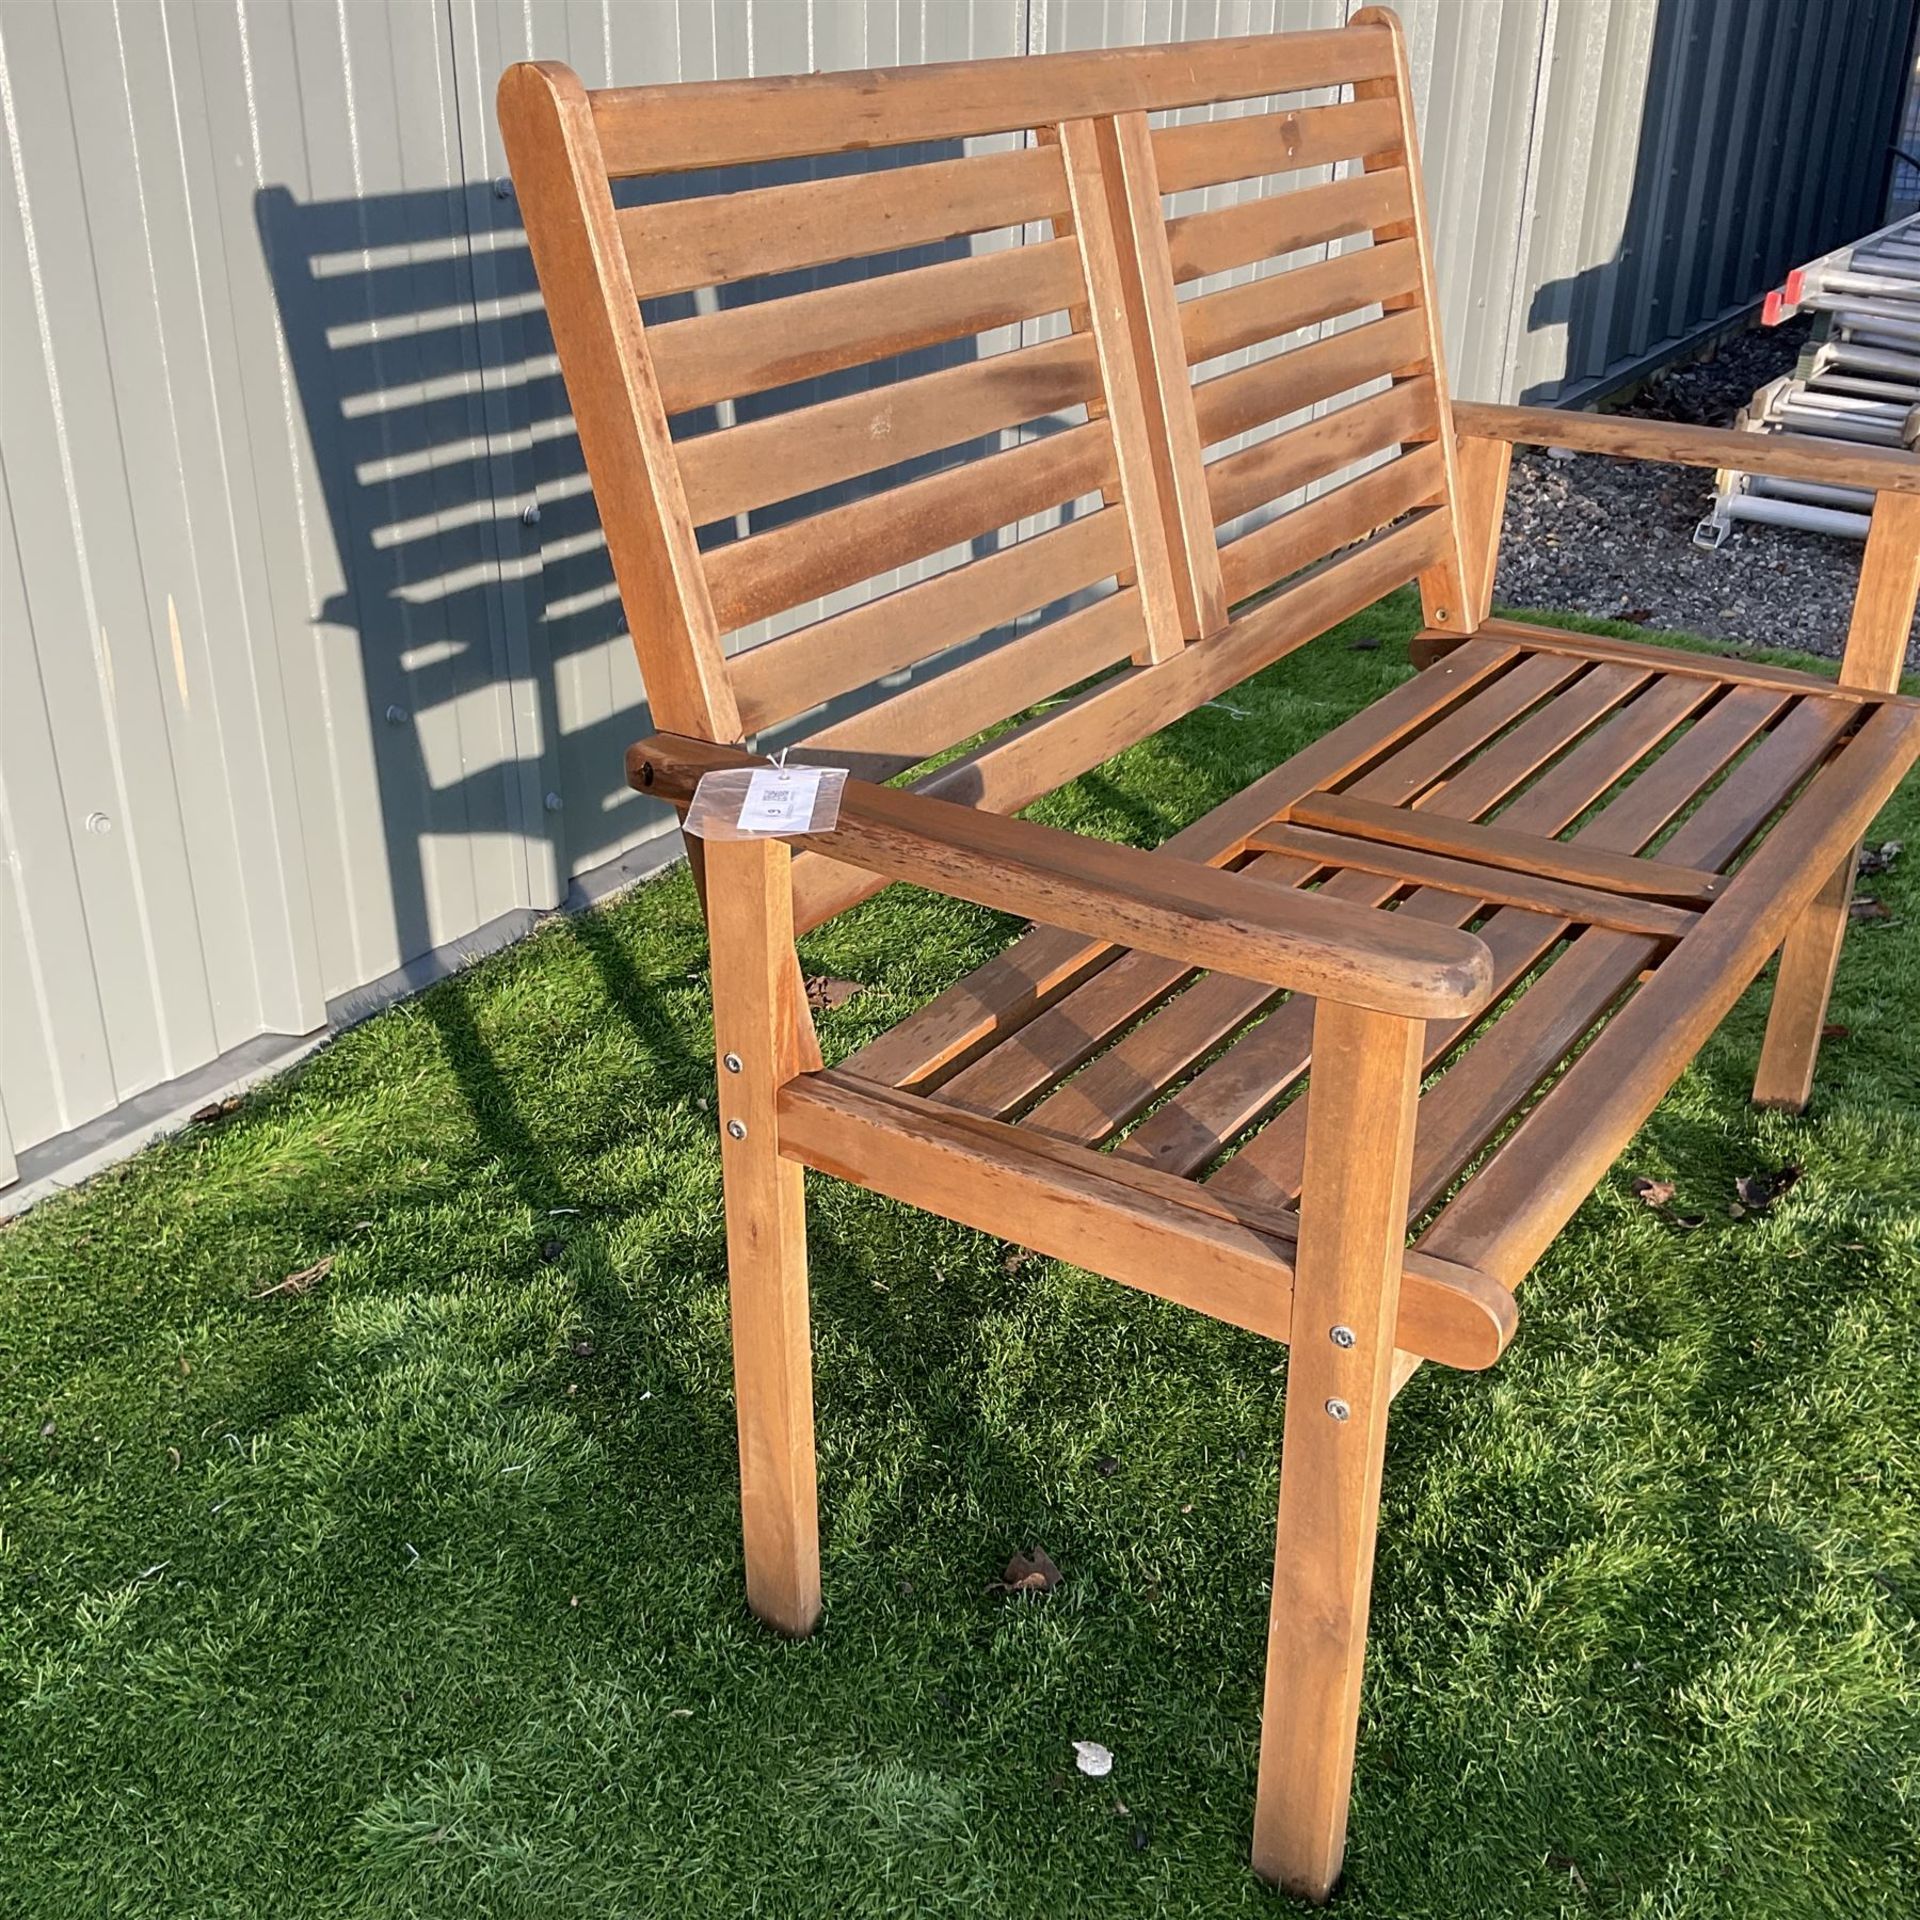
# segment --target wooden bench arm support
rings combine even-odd
[[[1920,494],[1920,457],[1868,447],[1838,446],[1796,435],[1768,434],[1695,426],[1615,414],[1456,401],[1452,414],[1458,436],[1520,445],[1563,446],[1574,450],[1669,464],[1716,469],[1732,469],[1883,492]]]
[[[849,778],[834,832],[793,838],[868,871],[1189,964],[1371,1010],[1422,1019],[1468,1017],[1488,1004],[1493,980],[1490,952],[1474,935],[1262,882],[1163,853],[1148,852]],[[631,747],[627,762],[630,785],[685,809],[704,772],[767,765],[762,756],[694,739],[662,734]]]

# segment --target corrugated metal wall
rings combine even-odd
[[[640,692],[503,171],[490,100],[498,69],[526,53],[568,59],[591,84],[948,59],[1338,23],[1358,0],[229,0],[0,0],[0,82],[10,174],[0,213],[0,833],[0,1180],[36,1181],[218,1079],[336,1021],[421,957],[491,938],[658,855],[665,822],[621,786],[621,749],[644,726]],[[1874,224],[1916,0],[1409,0],[1451,352],[1463,394],[1536,399],[1587,389],[1735,313],[1792,262]]]

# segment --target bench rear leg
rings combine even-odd
[[[1831,991],[1848,922],[1858,851],[1838,866],[1788,936],[1783,948],[1753,1098],[1761,1106],[1801,1111],[1808,1102]],[[1874,507],[1841,672],[1842,684],[1877,692],[1897,691],[1920,589],[1920,495],[1883,493]]]
[[[1752,1099],[1759,1106],[1799,1112],[1809,1103],[1820,1043],[1848,920],[1857,862],[1857,850],[1838,866],[1795,924],[1782,948]]]
[[[796,1000],[788,847],[782,842],[709,842],[704,851],[712,972],[747,1597],[753,1613],[780,1632],[805,1636],[816,1623],[821,1605],[803,1177],[802,1169],[777,1151],[778,1087],[806,1062],[812,1032],[798,1033],[806,1011]]]
[[[1255,1871],[1292,1893],[1317,1901],[1330,1897],[1343,1862],[1386,1433],[1423,1035],[1421,1022],[1320,1002],[1316,1015],[1282,1452],[1281,1481],[1253,1849]]]

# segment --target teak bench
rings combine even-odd
[[[804,1635],[820,1609],[802,1169],[810,1166],[1291,1344],[1253,1857],[1260,1874],[1324,1898],[1341,1867],[1389,1402],[1422,1361],[1485,1368],[1514,1334],[1514,1288],[1772,954],[1781,957],[1755,1099],[1805,1103],[1863,831],[1920,752],[1920,705],[1895,693],[1920,575],[1920,460],[1870,450],[1449,400],[1401,27],[1372,7],[1342,30],[930,67],[590,92],[562,65],[518,64],[503,76],[498,108],[540,282],[658,733],[629,754],[630,781],[685,810],[703,772],[752,765],[759,735],[855,773],[831,834],[693,844],[709,917],[749,1604],[769,1624]],[[1775,471],[1879,490],[1840,681],[1488,617],[1511,445],[1544,442],[1661,461]],[[1423,671],[1151,853],[1019,820],[1019,810],[1413,580],[1424,605]],[[821,1065],[793,940],[896,880],[1032,920],[1005,952],[832,1070]],[[723,636],[824,599],[832,611],[730,655]],[[937,557],[883,598],[843,591]]]

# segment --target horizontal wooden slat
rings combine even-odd
[[[1223,1034],[1177,1040],[1171,1048],[1151,1049],[1147,1058],[1115,1059],[1129,1044],[1107,1051],[1083,1074],[1066,1078],[1108,1044],[1115,1031],[1181,988],[1172,1006],[1184,1009],[1215,985],[1229,984],[1228,975],[1208,975],[1188,987],[1193,972],[1177,960],[1137,951],[1128,953],[1029,1022],[975,1062],[940,1085],[936,1099],[975,1112],[1006,1119],[1050,1086],[1056,1091],[1022,1122],[1063,1138],[1080,1138],[1092,1145],[1152,1100],[1167,1082]],[[1081,1135],[1062,1106],[1075,1107],[1090,1096],[1100,1106],[1125,1110],[1110,1124]],[[1276,996],[1276,990],[1259,982],[1231,981],[1247,1011],[1230,1020],[1229,1031]],[[1258,858],[1239,870],[1248,877],[1285,884],[1295,863]],[[1169,1021],[1164,1009],[1129,1036],[1130,1041],[1148,1029],[1163,1033]]]
[[[1016,811],[1229,688],[1372,603],[1431,563],[1441,550],[1445,520],[1429,511],[1298,579],[1238,617],[1225,631],[1152,666],[1116,675],[1051,711],[942,767],[915,789],[1000,813]],[[795,857],[796,920],[808,929],[881,890],[885,882],[829,860]],[[1257,816],[1246,819],[1241,837],[1260,823]]]
[[[927,1087],[942,1084],[990,1044],[1021,1028],[1079,986],[1113,950],[1046,930],[1030,934],[845,1062],[845,1068],[893,1085]],[[1230,857],[1254,828],[1293,798],[1372,761],[1466,700],[1513,657],[1509,651],[1469,641],[1436,668],[1407,681],[1166,842],[1165,852],[1212,863]],[[1136,990],[1124,982],[1086,1017],[1103,1035],[1176,985],[1184,970],[1172,965]],[[1154,956],[1134,955],[1127,959],[1159,963]]]
[[[1187,1183],[880,1088],[834,1071],[802,1075],[780,1091],[780,1149],[789,1158],[1211,1315],[1228,1323],[1284,1341],[1290,1330],[1294,1218],[1249,1211]],[[1510,1341],[1516,1318],[1510,1296],[1474,1275],[1425,1255],[1407,1255],[1394,1340],[1402,1348],[1471,1369],[1490,1365]]]
[[[1521,444],[1566,446],[1571,449],[1711,469],[1727,468],[1836,485],[1914,493],[1920,491],[1920,458],[1910,453],[1864,447],[1847,447],[1799,434],[1750,433],[1613,414],[1461,402],[1455,406],[1456,429],[1463,436],[1482,436]]]
[[[1237,601],[1329,555],[1415,509],[1439,501],[1445,485],[1445,464],[1438,446],[1427,446],[1399,457],[1283,515],[1226,545],[1221,551],[1221,567],[1229,601]]]
[[[1256,1015],[1276,996],[1258,984],[1215,973],[1194,982],[1035,1107],[1022,1123],[1094,1145],[1137,1116],[1192,1064]],[[1189,970],[1144,954],[1130,954],[1073,991],[962,1074],[941,1084],[940,1097],[1004,1117],[1097,1052],[1124,1026],[1181,985]],[[1408,741],[1382,730],[1380,755],[1359,770],[1359,791],[1397,794],[1427,787],[1569,672],[1553,662],[1528,662],[1519,670],[1462,696]],[[1254,860],[1243,871],[1270,884],[1295,887],[1313,876],[1313,861],[1271,857]],[[1395,886],[1335,875],[1327,891],[1357,904],[1378,907],[1392,898]],[[1303,1068],[1312,1015],[1305,1008],[1297,1021],[1283,1009],[1267,1022],[1275,1040],[1283,1027],[1297,1026]],[[1280,771],[1297,796],[1314,790],[1298,757]],[[1157,1122],[1149,1122],[1142,1136],[1151,1142]]]
[[[977,459],[716,549],[705,555],[707,577],[718,624],[729,630],[985,534],[1023,517],[1103,489],[1116,477],[1111,437],[1105,420],[1094,420],[1060,434]]]
[[[1531,623],[1495,618],[1483,622],[1480,631],[1493,631],[1536,650],[1579,654],[1586,658],[1643,666],[1668,674],[1692,675],[1732,685],[1749,684],[1794,690],[1846,701],[1876,700],[1885,696],[1841,687],[1820,674],[1730,655],[1705,653],[1559,629]]]
[[[1240,114],[1200,123],[1163,127],[1154,134],[1154,152],[1163,192],[1171,194],[1241,179],[1284,174],[1400,149],[1402,134],[1398,103],[1390,97],[1282,111]]]
[[[874,706],[806,737],[796,746],[846,762],[864,778],[886,780],[1131,655],[1143,643],[1144,623],[1137,592],[1129,587],[1004,642],[981,655],[894,694]]]
[[[1439,1197],[1458,1172],[1658,957],[1659,947],[1649,939],[1599,928],[1587,932],[1449,1067],[1424,1103],[1410,1204],[1416,1214]],[[1575,837],[1582,854],[1633,853],[1704,788],[1743,749],[1762,720],[1780,711],[1785,697],[1762,687],[1738,688],[1685,737],[1675,743]],[[1837,738],[1845,710],[1803,704],[1682,823],[1670,844],[1682,856],[1717,866],[1733,858]],[[1494,916],[1482,929],[1505,987],[1570,930],[1566,920],[1510,909]],[[1281,1205],[1296,1192],[1302,1135],[1286,1115],[1243,1156],[1249,1165],[1232,1185]],[[1429,1030],[1429,1062],[1440,1059],[1471,1023],[1434,1023]],[[1263,1176],[1258,1185],[1244,1181],[1251,1167]],[[1464,924],[1461,915],[1446,913],[1446,924]]]
[[[1212,519],[1217,526],[1394,445],[1432,437],[1439,427],[1437,392],[1430,378],[1421,377],[1403,382],[1213,461],[1205,470]]]
[[[1092,342],[1082,334],[1036,344],[685,439],[676,448],[692,519],[700,526],[776,501],[816,491],[1052,414],[1095,397],[1100,387]]]
[[[1198,364],[1388,300],[1415,293],[1419,286],[1419,257],[1416,243],[1398,238],[1271,274],[1182,302],[1179,310],[1188,364]]]
[[[1609,663],[1588,671],[1460,771],[1416,799],[1419,806],[1443,805],[1449,817],[1479,819],[1601,718],[1645,687],[1650,677],[1643,671]],[[1704,687],[1695,691],[1695,703],[1709,697]]]
[[[1068,308],[1084,298],[1077,249],[1070,239],[1001,247],[958,259],[657,324],[647,334],[666,411],[671,415],[919,349]]]
[[[1725,880],[1718,874],[1656,860],[1592,850],[1502,825],[1446,818],[1432,808],[1416,812],[1349,795],[1324,793],[1309,796],[1290,809],[1292,823],[1640,899],[1664,901],[1686,906],[1706,906],[1724,890]]]
[[[1581,847],[1632,855],[1717,775],[1780,704],[1780,696],[1740,689],[1682,736],[1673,734],[1708,695],[1705,687],[1675,680],[1662,682],[1599,729],[1516,800],[1506,816],[1513,825],[1543,836],[1556,835],[1651,748],[1670,739],[1668,749],[1574,835]],[[1296,1045],[1266,1061],[1251,1060],[1235,1080],[1236,1056],[1263,1051],[1259,1033],[1240,1044],[1124,1144],[1171,1171],[1195,1169],[1262,1111],[1263,1089],[1250,1070],[1263,1065],[1269,1082],[1281,1087],[1306,1066],[1306,1034]],[[1515,1060],[1494,1023],[1444,1076],[1452,1086],[1415,1143],[1423,1193],[1437,1192],[1487,1136],[1470,1129],[1486,1115],[1489,1132],[1535,1082],[1513,1087]],[[1305,1141],[1305,1108],[1298,1103],[1277,1116],[1213,1177],[1213,1184],[1243,1200],[1283,1205],[1299,1192]],[[1494,913],[1481,927],[1503,995],[1564,937],[1566,921],[1511,907]],[[1600,1006],[1625,986],[1659,950],[1652,942],[1593,929],[1580,937],[1581,948],[1608,941],[1628,950],[1630,963],[1610,987],[1598,987]],[[1403,903],[1400,911],[1463,926],[1478,903],[1422,889]],[[1429,1023],[1425,1063],[1436,1066],[1465,1035],[1472,1022]],[[1442,813],[1471,801],[1455,782],[1439,788],[1435,806]],[[1457,1116],[1466,1120],[1470,1137],[1441,1134]]]
[[[635,288],[645,298],[925,244],[1048,218],[1066,208],[1065,184],[1057,149],[1036,146],[628,207],[616,216]]]
[[[1256,1015],[1271,997],[1227,976],[1211,975],[1196,982],[1026,1116],[1025,1124],[1066,1132],[1092,1145],[1137,1116],[1194,1062]],[[1117,1148],[1116,1152],[1187,1173],[1217,1153],[1225,1141],[1270,1108],[1306,1066],[1312,1039],[1312,1007],[1304,1001],[1276,1010]],[[1462,700],[1417,736],[1362,773],[1356,791],[1399,795],[1428,788],[1554,683],[1553,663],[1528,662]],[[1332,874],[1324,891],[1363,906],[1382,906],[1400,889],[1392,880],[1350,871]],[[1301,885],[1317,871],[1315,861],[1268,856],[1248,869],[1283,885]],[[1118,966],[1061,1002],[1062,1013],[1100,998]],[[1569,817],[1606,775],[1592,766],[1580,775],[1579,799],[1565,804]],[[1455,901],[1458,924],[1467,924],[1477,903]],[[1473,797],[1463,783],[1461,804]]]
[[[1265,358],[1250,365],[1195,384],[1194,397],[1202,444],[1211,446],[1263,423],[1287,417],[1339,394],[1389,375],[1418,372],[1428,365],[1427,331],[1421,314],[1407,310]]]
[[[1168,220],[1166,229],[1174,279],[1182,282],[1316,246],[1406,219],[1411,213],[1410,184],[1404,168],[1356,175],[1288,192],[1278,192]]]
[[[1698,914],[1667,905],[1657,898],[1646,899],[1569,883],[1556,877],[1468,861],[1401,843],[1367,839],[1278,823],[1260,831],[1249,844],[1262,851],[1291,855],[1330,868],[1357,870],[1494,903],[1554,914],[1572,923],[1610,927],[1663,940],[1678,940],[1697,920]]]
[[[1876,711],[1850,746],[1818,776],[1787,819],[1744,867],[1695,933],[1676,950],[1441,1215],[1423,1241],[1430,1249],[1489,1268],[1514,1284],[1521,1278],[1717,1026],[1920,752],[1920,713],[1909,706]],[[1589,934],[1588,941],[1627,938]]]
[[[1275,35],[1267,34],[1174,44],[819,74],[601,90],[589,95],[595,130],[610,177],[710,167],[1016,131],[1072,118],[1192,107],[1220,100],[1311,90],[1393,75],[1392,37],[1385,27],[1369,26]]]
[[[752,734],[1062,598],[1089,588],[1125,569],[1129,552],[1124,517],[1118,508],[1106,508],[1065,523],[733,656],[727,665],[746,734]]]

